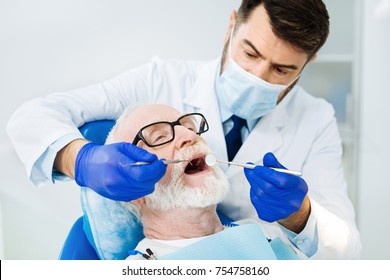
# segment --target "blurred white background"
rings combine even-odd
[[[152,1],[118,0],[0,0],[0,136],[0,259],[56,259],[63,243],[73,223],[81,214],[78,188],[70,182],[36,188],[28,182],[24,169],[13,149],[5,130],[8,119],[16,108],[29,99],[57,91],[62,91],[84,86],[107,79],[129,68],[149,61],[151,57],[157,55],[164,58],[199,59],[212,59],[220,55],[231,11],[239,6],[240,0],[174,0]],[[390,190],[386,174],[388,165],[390,136],[389,126],[390,112],[387,108],[390,103],[390,95],[386,82],[388,75],[390,40],[388,32],[390,25],[390,14],[374,17],[374,11],[380,0],[361,0],[361,4],[360,69],[359,158],[358,181],[355,188],[357,218],[363,241],[363,259],[390,259],[390,240],[387,235],[390,230],[388,219]]]

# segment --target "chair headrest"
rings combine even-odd
[[[115,121],[111,120],[100,120],[96,121],[93,121],[86,123],[82,126],[79,129],[84,138],[93,142],[97,144],[104,144],[109,132],[110,132],[115,123]]]

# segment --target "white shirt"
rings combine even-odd
[[[182,61],[175,60],[165,61],[155,58],[150,63],[137,67],[107,81],[68,92],[55,93],[48,96],[28,101],[19,108],[10,119],[7,129],[16,151],[26,168],[27,175],[33,184],[38,185],[52,183],[54,179],[52,167],[57,152],[73,139],[82,137],[77,128],[86,122],[102,119],[117,119],[127,106],[136,102],[165,103],[182,112],[202,112],[209,122],[210,130],[202,135],[219,159],[228,160],[221,117],[215,90],[215,83],[219,73],[220,58],[210,62]],[[307,226],[298,236],[288,232],[277,223],[262,223],[262,227],[268,236],[272,238],[278,236],[285,242],[290,242],[310,258],[317,259],[344,259],[359,258],[361,246],[359,233],[356,226],[353,206],[347,195],[347,187],[344,177],[342,165],[342,147],[332,106],[322,99],[312,97],[297,85],[277,106],[275,110],[262,118],[256,123],[238,152],[234,160],[238,162],[252,162],[260,165],[265,152],[273,152],[280,162],[289,169],[303,171],[303,179],[307,182],[311,204],[311,213]],[[246,218],[258,219],[257,214],[250,201],[249,192],[250,187],[241,168],[233,166],[221,166],[225,171],[232,187],[227,197],[218,210],[235,220]]]
[[[145,238],[139,242],[135,250],[144,253],[146,253],[147,248],[152,249],[153,254],[155,255],[157,259],[162,256],[172,253],[180,249],[188,246],[207,237],[199,237],[197,238],[193,238],[173,240],[161,240]],[[146,260],[142,255],[137,254],[135,255],[131,255],[125,259],[129,260]]]

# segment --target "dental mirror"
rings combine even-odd
[[[205,163],[209,166],[214,166],[217,162],[226,164],[238,166],[250,169],[254,169],[256,167],[261,165],[248,164],[246,163],[237,163],[235,162],[218,160],[214,154],[207,154],[205,158]],[[298,176],[302,176],[302,172],[298,171],[289,170],[280,168],[268,167],[269,168],[279,172],[284,173],[291,175]]]
[[[216,156],[213,154],[207,154],[205,158],[205,161],[206,165],[210,166],[214,166],[217,162]]]

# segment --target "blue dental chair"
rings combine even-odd
[[[83,228],[87,225],[84,222],[84,216],[80,216],[76,221],[72,227],[64,243],[58,258],[60,260],[98,260],[100,259],[95,249],[91,244],[87,237],[85,230],[88,231],[88,228]],[[100,121],[95,121],[87,123],[80,127],[80,131],[85,138],[97,144],[104,144],[106,138],[109,132],[115,123],[115,121],[107,120],[102,120]],[[218,214],[222,224],[228,224],[232,222],[232,219],[220,213]]]

